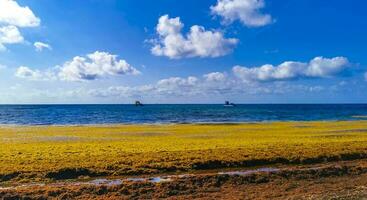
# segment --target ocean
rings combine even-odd
[[[367,119],[367,104],[255,104],[237,105],[233,107],[227,107],[218,104],[204,105],[170,105],[146,105],[139,107],[132,105],[0,105],[0,124],[7,125],[74,125],[97,124],[141,124],[146,123],[150,124],[161,123],[225,123],[248,122],[281,121],[304,121],[321,120],[325,121],[334,120],[354,120]]]

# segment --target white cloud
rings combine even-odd
[[[367,80],[367,71],[364,75],[364,78],[366,82]]]
[[[156,30],[159,36],[159,39],[155,40],[155,43],[151,50],[152,54],[158,56],[166,56],[170,58],[175,59],[185,57],[217,57],[226,55],[231,52],[238,42],[238,40],[233,38],[225,38],[221,32],[215,31],[207,31],[204,27],[196,25],[192,26],[185,37],[181,32],[184,25],[181,21],[179,17],[173,18],[169,18],[168,14],[160,17]]]
[[[4,50],[6,49],[5,44],[11,44],[22,43],[24,40],[23,36],[21,34],[16,26],[13,26],[12,25],[8,26],[0,27],[0,50]]]
[[[335,57],[330,59],[321,57],[317,57],[312,60],[311,60],[305,73],[307,76],[314,77],[327,77],[332,76],[340,72],[344,69],[349,65],[349,62],[347,58],[343,57]]]
[[[161,94],[166,94],[185,95],[195,93],[194,88],[196,87],[195,86],[199,85],[199,79],[193,76],[191,76],[187,78],[175,77],[173,77],[166,79],[159,80],[155,87],[157,92]]]
[[[181,100],[184,98],[189,101],[193,101],[204,98],[222,99],[234,96],[238,97],[242,95],[265,95],[274,94],[278,95],[291,94],[296,94],[317,93],[325,91],[331,91],[331,87],[327,87],[322,85],[316,85],[311,82],[304,85],[297,82],[292,82],[284,81],[296,78],[314,77],[325,78],[336,74],[342,72],[333,68],[343,69],[349,63],[347,59],[342,57],[338,57],[329,59],[328,58],[316,57],[307,63],[297,62],[285,62],[278,66],[267,65],[257,68],[244,76],[240,76],[242,72],[234,70],[230,73],[222,72],[213,72],[205,74],[201,76],[175,77],[171,77],[159,80],[154,83],[144,85],[132,86],[113,86],[105,88],[99,88],[89,89],[86,93],[92,97],[109,99],[110,98],[121,99],[125,98],[146,100],[151,102],[155,101],[160,102],[163,100],[167,102]],[[312,73],[314,68],[321,69],[316,72],[322,71],[324,73]],[[247,68],[239,67],[239,71],[249,69]]]
[[[75,81],[80,81],[93,80],[107,76],[120,75],[136,75],[141,73],[129,64],[124,60],[117,59],[117,55],[113,55],[106,52],[102,52],[96,51],[95,53],[89,54],[85,57],[78,56],[74,57],[71,61],[65,62],[62,66],[58,66],[43,71],[37,70],[33,70],[28,67],[22,66],[17,69],[15,76],[26,79],[31,80],[52,80]]]
[[[21,7],[16,1],[12,0],[0,0],[0,50],[6,50],[5,44],[10,44],[23,43],[24,39],[17,27],[35,27],[40,25],[40,19],[36,17],[32,11],[29,7]]]
[[[264,0],[218,0],[216,5],[210,7],[212,14],[221,16],[224,24],[228,24],[233,22],[236,20],[240,20],[241,23],[249,27],[257,27],[264,26],[268,24],[272,23],[272,19],[271,15],[261,13],[260,9],[264,8],[265,4]]]
[[[34,46],[37,52],[38,50],[39,52],[44,50],[45,49],[52,50],[52,47],[48,44],[41,42],[36,42],[35,41]]]
[[[165,97],[170,98],[186,96],[185,97],[191,96],[190,97],[205,95],[218,94],[227,94],[227,91],[234,90],[234,88],[227,83],[231,82],[224,82],[219,86],[215,81],[207,80],[204,75],[202,79],[194,76],[185,77],[172,77],[160,80],[153,84],[132,87],[126,86],[120,86],[110,87],[106,89],[95,89],[90,91],[89,94],[96,97],[109,97],[113,96],[118,97],[138,97],[136,98],[145,97],[150,97],[154,98],[159,97]]]
[[[20,78],[28,79],[33,80],[37,80],[41,78],[42,78],[41,72],[38,70],[33,70],[28,67],[24,66],[20,66],[16,71],[15,76],[19,77]]]
[[[157,85],[160,87],[165,88],[173,88],[173,89],[177,87],[190,87],[196,85],[198,82],[198,78],[194,77],[195,76],[191,76],[187,78],[173,77],[166,79],[159,80]]]
[[[192,76],[186,78],[180,77],[172,77],[160,80],[153,84],[132,87],[126,86],[113,86],[106,89],[102,88],[90,90],[88,94],[94,97],[106,98],[113,97],[121,98],[122,97],[144,99],[165,99],[165,100],[185,97],[190,99],[199,98],[222,97],[235,96],[247,94],[253,95],[270,94],[285,94],[294,92],[299,93],[314,93],[323,91],[325,88],[317,85],[309,86],[297,84],[291,84],[284,82],[268,83],[270,82],[260,83],[244,83],[237,79],[225,79],[220,82],[209,80],[204,74],[203,78],[199,78]],[[216,75],[216,72],[208,74]]]
[[[50,70],[43,72],[39,70],[33,70],[26,66],[21,66],[16,70],[15,75],[16,77],[25,79],[30,80],[37,81],[41,81],[56,80],[56,76],[54,72]]]
[[[205,81],[193,76],[190,76],[186,78],[178,77],[171,77],[166,79],[162,79],[153,84],[138,86],[134,87],[122,86],[109,87],[108,89],[98,89],[90,91],[90,95],[98,97],[109,97],[113,96],[122,97],[152,97],[154,98],[158,96],[170,97],[187,96],[191,96],[200,95],[205,92],[204,85],[204,82]]]
[[[202,77],[206,78],[204,79],[211,82],[222,82],[226,80],[226,75],[224,73],[218,72],[213,72],[211,73],[206,74]]]
[[[36,17],[32,11],[29,7],[21,7],[16,1],[12,0],[0,0],[0,24],[11,25],[12,25],[20,27],[34,27],[39,26],[40,22],[40,19]]]
[[[118,60],[116,55],[113,55],[106,52],[102,52],[96,51],[95,53],[89,54],[85,57],[75,56],[72,60],[65,63],[60,69],[59,75],[62,80],[70,81],[74,81],[93,80],[100,78],[107,75],[122,75],[129,74],[136,75],[140,73],[140,72],[129,64],[124,60]]]
[[[348,59],[344,57],[326,58],[320,57],[316,57],[308,63],[289,61],[283,63],[277,66],[275,66],[268,64],[258,67],[249,68],[240,66],[233,67],[233,72],[237,77],[246,82],[260,81],[269,81],[286,80],[304,77],[330,77],[336,75],[345,69],[349,64]]]
[[[228,98],[245,99],[255,96],[267,95],[272,94],[276,95],[301,94],[319,93],[324,91],[326,92],[330,91],[330,88],[317,85],[306,85],[283,82],[250,84],[245,84],[241,82],[233,82],[229,78],[221,84],[216,84],[216,82],[209,82],[202,78],[195,78],[195,84],[190,84],[189,77],[171,77],[163,80],[170,80],[168,86],[166,84],[158,85],[158,82],[151,84],[136,86],[112,86],[108,87],[92,85],[90,87],[86,85],[79,87],[58,87],[50,88],[44,87],[38,88],[34,85],[31,87],[24,85],[15,86],[2,92],[2,97],[11,95],[13,100],[17,98],[18,102],[25,103],[34,100],[53,103],[58,102],[62,103],[69,102],[87,102],[91,103],[96,102],[123,102],[130,103],[138,99],[146,103],[185,102],[205,102],[209,101],[214,102],[223,101]]]

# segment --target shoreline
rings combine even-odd
[[[336,122],[367,122],[367,116],[362,116],[360,117],[356,117],[351,119],[335,120],[337,119],[323,120],[274,120],[252,121],[233,121],[229,122],[225,121],[221,122],[182,122],[180,123],[172,122],[142,123],[138,123],[134,122],[128,123],[117,123],[85,124],[5,124],[0,124],[0,128],[5,127],[3,128],[10,127],[67,127],[108,127],[131,126],[163,126],[186,125],[229,125],[227,126],[234,125],[260,124],[283,123],[326,123],[331,122],[329,123]]]

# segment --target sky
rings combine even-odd
[[[133,103],[136,99],[146,103],[222,103],[227,100],[237,103],[367,103],[367,14],[365,10],[367,2],[362,0],[340,0],[330,1],[308,0],[188,0],[184,1],[164,0],[8,0],[0,0],[0,104],[66,104]]]

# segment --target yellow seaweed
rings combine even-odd
[[[193,124],[171,125],[121,125],[99,126],[10,126],[0,128],[0,174],[7,174],[15,172],[45,172],[54,171],[66,168],[85,168],[95,171],[101,171],[120,174],[131,173],[158,172],[163,169],[194,169],[196,164],[217,161],[225,163],[241,162],[255,160],[271,160],[275,158],[281,158],[289,160],[299,160],[324,156],[339,156],[343,154],[367,154],[367,121],[350,121],[316,122],[285,122],[263,123],[233,124]]]

